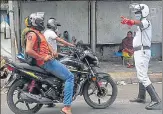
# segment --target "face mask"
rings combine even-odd
[[[55,31],[55,32],[57,35],[58,37],[60,33],[59,32],[58,27]]]
[[[135,14],[135,18],[138,20],[142,19],[141,18],[141,14]]]

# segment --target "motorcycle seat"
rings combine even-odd
[[[40,68],[36,66],[30,66],[29,64],[25,63],[13,63],[14,66],[21,69],[24,69],[37,72],[45,74],[50,74],[47,72],[42,68]]]

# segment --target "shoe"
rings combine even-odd
[[[132,100],[129,101],[131,102],[144,103],[145,103],[146,93],[146,89],[142,83],[139,83],[139,92],[138,97]]]
[[[146,87],[146,89],[149,94],[151,98],[151,102],[145,107],[147,110],[161,110],[161,106],[162,108],[161,104],[162,106],[161,100],[155,90],[152,84],[150,84],[150,85]]]
[[[147,102],[143,99],[137,98],[134,99],[129,101],[132,102],[143,103]]]
[[[127,63],[127,68],[134,68],[134,65],[133,65],[129,63]]]
[[[134,65],[128,65],[127,68],[134,68]]]

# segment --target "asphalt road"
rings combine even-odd
[[[150,101],[149,95],[147,93],[147,102],[146,104],[130,103],[129,100],[130,99],[137,96],[137,91],[138,93],[137,87],[138,85],[124,85],[122,86],[118,86],[118,95],[116,100],[109,108],[100,110],[98,109],[93,109],[87,105],[83,99],[83,97],[78,97],[74,103],[73,101],[73,106],[72,104],[73,109],[72,113],[75,114],[162,114],[162,110],[149,111],[145,109],[145,107]],[[62,109],[63,104],[57,104],[55,108],[48,108],[45,106],[36,114],[61,114],[60,111],[61,107]],[[1,92],[1,114],[14,114],[8,107],[6,101],[6,95]],[[156,90],[162,99],[162,84],[154,84]]]

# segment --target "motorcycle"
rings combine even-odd
[[[4,79],[7,78],[8,73],[9,73],[6,67],[6,63],[8,60],[8,58],[3,56],[1,56],[1,60],[0,61],[1,61],[0,70],[1,76],[0,74],[0,79]]]
[[[9,88],[14,81],[15,77],[16,78],[14,73],[8,69],[8,65],[7,65],[10,60],[11,62],[11,58],[6,57],[2,56],[1,57],[1,69],[0,67],[1,76],[0,77],[2,85],[1,84],[2,88],[1,86],[1,91],[2,91],[6,94]]]
[[[13,73],[15,77],[8,91],[7,96],[7,102],[9,107],[14,113],[19,114],[30,114],[37,113],[41,108],[44,105],[52,103],[63,103],[64,95],[64,83],[63,81],[52,74],[41,68],[36,66],[30,66],[29,64],[25,63],[17,63],[9,62],[7,65],[8,70],[12,72]],[[98,71],[94,68],[98,66],[98,59],[94,53],[92,52],[90,48],[87,47],[83,49],[79,48],[71,48],[71,52],[72,52],[70,56],[65,56],[59,60],[62,63],[74,74],[74,86],[73,101],[75,100],[78,95],[83,96],[87,104],[92,107],[96,109],[103,109],[109,107],[115,100],[117,96],[117,86],[109,74],[96,72]],[[20,102],[20,107],[18,108],[17,106]],[[14,98],[17,98],[16,103],[14,99]],[[111,86],[111,89],[107,88]],[[94,95],[94,97],[90,96]],[[106,100],[103,99],[106,98]],[[104,101],[103,103],[101,102]],[[24,109],[21,108],[26,108]]]
[[[8,89],[12,83],[13,83],[15,78],[16,78],[14,74],[15,73],[13,73],[7,69],[6,63],[9,61],[9,58],[1,56],[1,68],[0,69],[1,75],[0,79],[3,79],[4,80],[4,84],[1,89],[2,92],[5,88],[4,94],[5,93],[6,94],[8,90]],[[25,55],[22,53],[20,53],[16,56],[19,61],[19,62],[26,63],[25,59]],[[62,53],[58,53],[58,57],[55,59],[59,60],[64,57],[69,56],[70,56],[70,53],[72,52],[67,53],[69,54]]]
[[[4,66],[0,65],[2,66],[0,70],[1,71],[1,75],[0,79],[3,79],[4,83],[4,84],[1,89],[1,91],[2,91],[6,94],[9,88],[12,84],[16,78],[15,74],[11,71],[9,71],[6,64],[7,62],[8,61],[5,60],[1,61],[1,63],[2,64],[3,61],[3,65]],[[19,62],[24,63],[26,63],[24,54],[22,53],[20,53],[16,56],[19,61]],[[69,56],[69,55],[61,53],[59,53],[57,58],[55,59],[59,60],[64,57]],[[6,91],[3,91],[4,90]]]
[[[7,93],[8,89],[10,85],[9,83],[12,82],[14,76],[12,76],[12,72],[7,69],[7,64],[9,60],[10,60],[12,59],[4,56],[1,56],[1,60],[0,73],[1,73],[0,77],[1,81],[1,87],[2,85],[1,90],[2,91],[5,93]],[[2,90],[6,89],[5,90],[5,91]]]

